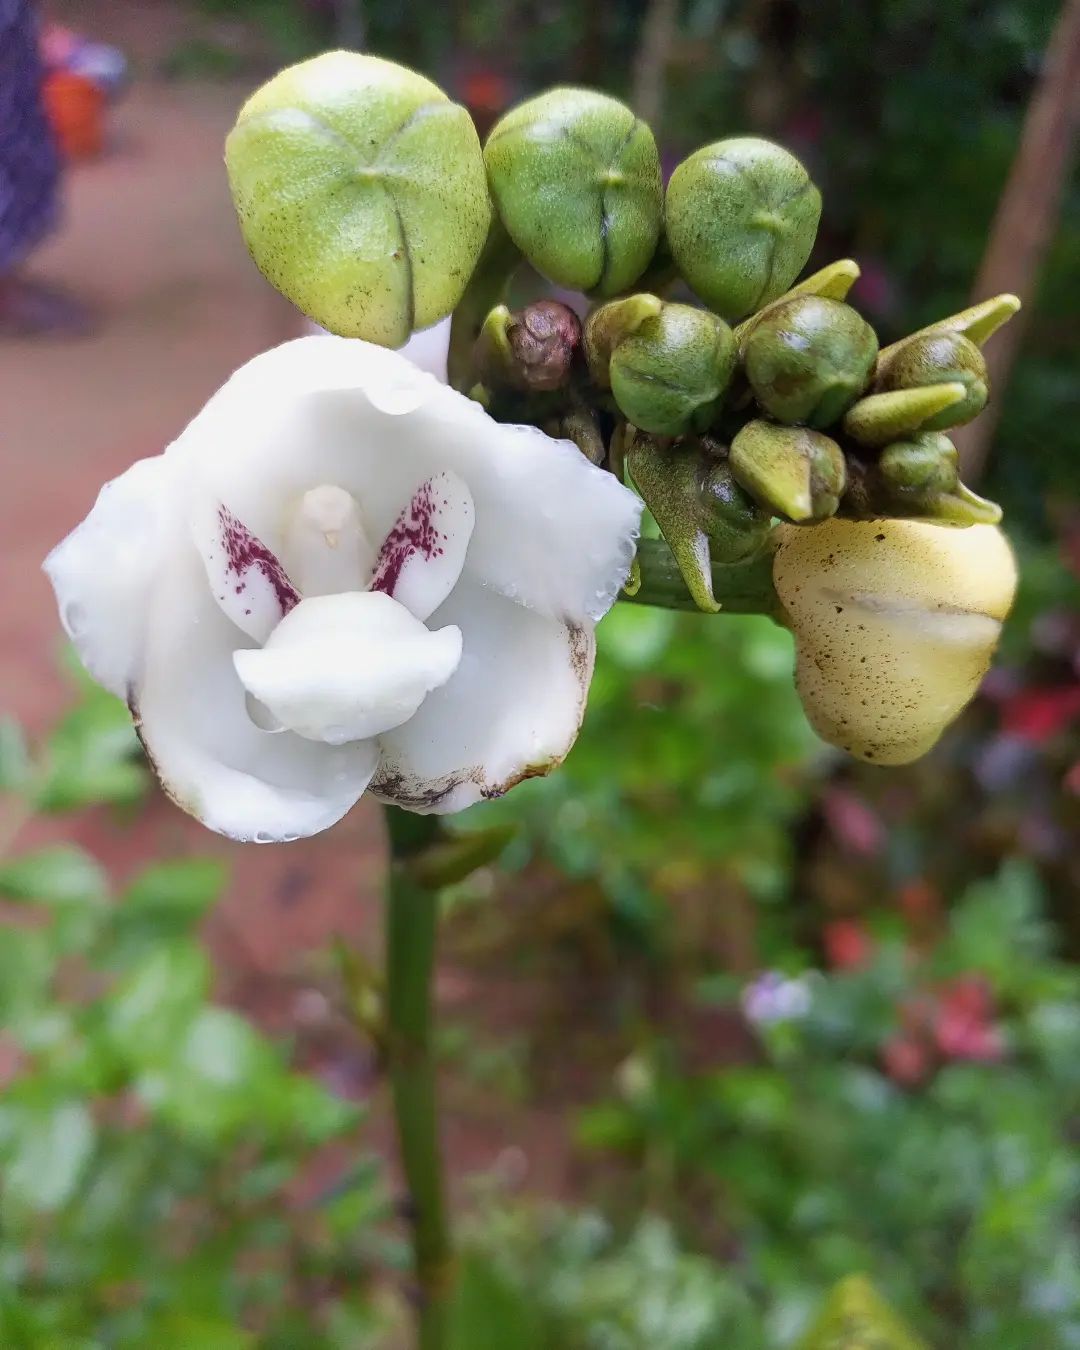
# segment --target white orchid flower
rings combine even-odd
[[[641,503],[612,476],[593,467],[570,442],[551,439],[535,428],[497,424],[483,409],[398,354],[357,340],[305,337],[260,355],[235,374],[164,454],[138,462],[103,489],[89,516],[46,560],[64,624],[91,674],[128,702],[145,749],[168,795],[210,828],[239,840],[282,841],[310,835],[335,823],[369,789],[380,799],[422,812],[453,812],[553,768],[567,755],[580,727],[594,660],[593,626],[615,600],[633,557]],[[439,368],[446,348],[426,334],[424,363]]]

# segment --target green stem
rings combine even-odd
[[[448,354],[448,379],[454,388],[467,392],[476,381],[472,366],[473,347],[484,320],[492,309],[502,301],[509,282],[521,261],[521,255],[496,215],[492,222],[486,242],[468,285],[453,315]]]
[[[432,989],[438,917],[438,891],[421,885],[409,861],[431,843],[439,830],[435,818],[414,815],[389,806],[385,809],[391,848],[391,865],[386,890],[386,1056],[402,1165],[407,1185],[416,1286],[419,1350],[445,1350],[448,1340],[449,1312],[453,1278],[453,1256],[445,1198],[439,1139],[432,1023]]]
[[[723,610],[730,613],[757,613],[779,619],[782,611],[772,581],[772,551],[768,549],[747,561],[733,564],[713,563],[712,570],[714,593]],[[688,590],[668,545],[660,539],[641,539],[637,556],[642,584],[633,596],[620,596],[626,602],[680,610],[699,612]]]

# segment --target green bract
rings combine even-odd
[[[678,166],[671,178],[666,196],[666,233],[672,254],[685,280],[708,305],[730,321],[741,319],[781,295],[792,283],[811,253],[821,212],[821,196],[800,161],[777,145],[752,136],[723,140],[702,148]]]
[[[796,523],[813,522],[834,515],[846,485],[846,465],[843,453],[835,441],[821,433],[802,427],[792,427],[756,420],[745,424],[731,442],[729,461],[735,480],[760,503],[776,514]]]
[[[492,195],[506,231],[531,264],[556,284],[609,296],[629,287],[642,273],[655,251],[662,215],[662,184],[658,152],[651,130],[623,104],[605,95],[581,89],[558,88],[521,104],[496,123],[483,151]]]
[[[878,352],[877,339],[872,328],[848,304],[822,297],[802,296],[771,309],[751,329],[742,347],[745,370],[755,396],[764,409],[781,421],[806,423],[819,428],[835,422],[866,388]]]
[[[622,414],[638,428],[664,437],[705,430],[713,420],[732,374],[736,356],[734,338],[726,323],[709,312],[686,305],[665,303],[657,316],[644,319],[633,334],[615,345],[610,358],[609,375],[613,395]]]
[[[946,435],[933,431],[920,433],[885,447],[876,461],[864,462],[852,460],[849,488],[841,506],[841,514],[860,519],[883,517],[918,519],[952,525],[995,524],[1001,519],[1001,510],[996,504],[975,494],[960,481],[958,451]]]
[[[226,164],[243,235],[255,262],[271,283],[308,315],[332,332],[394,347],[403,344],[413,330],[430,325],[451,312],[462,295],[484,243],[491,213],[480,145],[469,114],[427,79],[392,62],[339,50],[285,69],[248,99],[226,144]]]

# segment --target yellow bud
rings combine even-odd
[[[833,519],[811,528],[780,525],[773,574],[775,587],[796,640],[796,684],[808,718],[822,739],[875,764],[905,764],[925,754],[975,693],[990,664],[1016,588],[1016,568],[1010,546],[998,528],[986,524],[956,529],[907,520],[854,521]]]

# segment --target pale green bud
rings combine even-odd
[[[702,148],[677,167],[669,183],[666,199],[666,233],[671,252],[684,278],[705,303],[729,321],[739,320],[781,295],[790,286],[806,262],[813,247],[821,211],[821,197],[802,164],[787,151],[768,141],[749,136],[723,140]]]
[[[332,332],[395,347],[451,312],[461,297],[483,245],[492,216],[479,140],[468,113],[428,80],[410,70],[372,56],[338,50],[288,68],[267,82],[246,102],[226,143],[226,165],[243,235],[254,260],[269,281],[307,315]]]
[[[633,480],[667,541],[692,598],[701,610],[712,613],[720,610],[713,591],[712,563],[734,563],[750,557],[762,548],[770,531],[771,519],[736,482],[719,446],[706,438],[669,444],[638,433],[627,450],[627,463]]]
[[[875,386],[881,392],[951,383],[964,385],[965,398],[949,405],[923,423],[923,430],[941,430],[971,421],[985,407],[989,392],[987,366],[980,350],[971,340],[958,333],[932,330],[924,334],[912,336],[895,347],[887,359],[879,360]]]
[[[815,522],[835,514],[847,482],[845,458],[839,446],[824,434],[806,428],[785,426],[757,420],[746,424],[732,440],[729,462],[736,481],[760,503],[775,514],[795,523]]]
[[[736,357],[733,335],[725,322],[707,311],[675,303],[664,303],[659,314],[643,320],[632,334],[616,344],[611,352],[609,370],[612,393],[623,417],[640,429],[660,436],[677,436],[706,429],[714,419],[731,377]]]
[[[610,97],[584,89],[558,88],[520,104],[496,123],[483,150],[491,191],[502,223],[518,248],[537,270],[556,284],[605,296],[630,288],[650,262],[658,240],[662,215],[662,184],[659,157],[652,132],[627,106]]]
[[[746,374],[758,403],[780,421],[805,423],[823,428],[837,421],[867,386],[877,354],[877,339],[871,326],[853,309],[840,301],[805,295],[776,306],[763,316],[744,340],[743,353]]]
[[[819,1316],[798,1346],[798,1350],[927,1350],[926,1345],[907,1328],[864,1276],[847,1276],[835,1286]]]

